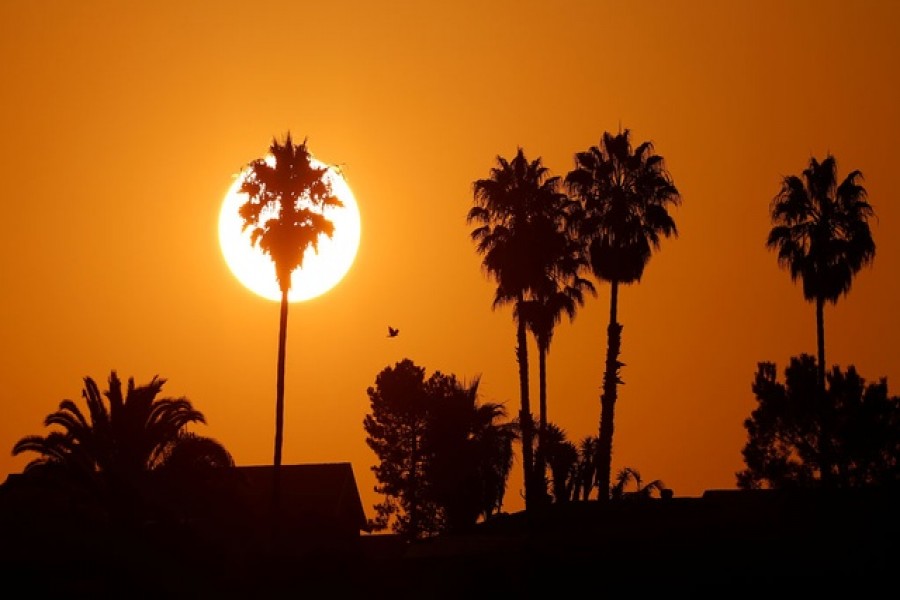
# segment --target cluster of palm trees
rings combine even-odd
[[[601,398],[601,415],[594,463],[599,500],[610,498],[611,463],[615,407],[622,363],[619,359],[622,327],[617,318],[619,285],[638,282],[663,237],[677,236],[677,227],[668,209],[681,203],[681,197],[651,141],[633,147],[628,129],[615,134],[604,132],[599,144],[575,155],[575,166],[564,179],[551,175],[539,158],[529,161],[521,147],[511,161],[499,156],[488,177],[473,182],[474,205],[467,214],[467,222],[478,224],[471,234],[486,273],[497,281],[494,307],[511,304],[516,325],[520,396],[519,424],[521,429],[526,509],[546,500],[545,462],[548,446],[546,382],[546,358],[554,328],[565,314],[572,319],[578,306],[583,305],[585,292],[597,293],[587,275],[610,284],[610,316],[607,331],[607,349]],[[527,343],[528,330],[534,335],[539,351],[540,404],[536,451],[532,446],[535,435],[530,401]]]
[[[575,167],[562,179],[551,175],[539,158],[529,161],[521,147],[510,161],[500,155],[487,178],[473,182],[474,205],[467,214],[467,222],[478,226],[470,232],[485,271],[497,284],[493,308],[512,304],[515,323],[520,394],[520,423],[526,508],[547,501],[547,461],[549,456],[553,498],[588,497],[594,486],[601,502],[614,497],[621,486],[610,483],[615,409],[620,379],[622,326],[617,317],[619,285],[639,282],[654,251],[659,249],[662,238],[677,237],[677,229],[669,209],[682,203],[680,193],[650,141],[633,147],[628,129],[615,134],[603,133],[599,144],[575,155]],[[874,215],[857,170],[838,183],[835,158],[829,154],[821,163],[813,157],[801,176],[787,176],[769,208],[773,224],[766,246],[777,251],[779,264],[789,269],[793,280],[802,279],[804,298],[816,303],[819,388],[825,390],[824,303],[833,303],[849,291],[854,275],[873,260],[875,247],[867,221]],[[610,309],[600,407],[599,436],[583,439],[579,456],[572,445],[561,446],[560,432],[547,421],[546,358],[554,328],[565,314],[572,320],[578,307],[583,305],[585,292],[597,293],[587,274],[610,285]],[[529,391],[527,332],[531,331],[539,350],[539,425],[535,433]],[[633,476],[632,470],[622,469],[617,478]]]

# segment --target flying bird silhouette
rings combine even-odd
[[[399,329],[396,329],[392,327],[388,326],[388,337],[396,337],[399,333]]]

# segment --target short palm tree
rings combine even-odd
[[[288,132],[283,143],[273,140],[269,149],[270,157],[257,159],[249,164],[240,189],[248,198],[239,210],[245,229],[250,229],[252,243],[269,256],[275,265],[276,277],[281,294],[276,393],[276,420],[273,479],[273,505],[277,509],[279,498],[280,467],[282,459],[284,404],[284,377],[288,308],[288,296],[294,271],[302,267],[305,254],[311,248],[316,252],[321,235],[332,237],[335,225],[323,214],[328,207],[342,207],[341,201],[333,194],[326,174],[329,168],[316,165],[305,140],[300,144],[294,144]]]
[[[475,524],[480,517],[486,519],[493,515],[501,506],[513,458],[512,449],[517,432],[514,424],[500,421],[508,415],[502,403],[478,403],[480,376],[467,383],[461,382],[454,377],[430,379],[428,388],[432,404],[429,413],[429,431],[423,449],[429,457],[426,475],[432,500],[441,507],[443,531],[454,532],[465,530]]]
[[[577,461],[575,469],[574,482],[572,493],[572,499],[585,501],[589,500],[591,493],[595,486],[596,473],[597,469],[596,464],[598,454],[597,449],[597,436],[585,436],[578,445],[577,452]]]
[[[533,442],[534,430],[530,405],[527,345],[527,324],[523,308],[545,281],[552,262],[559,254],[551,249],[559,240],[559,221],[561,208],[569,203],[567,197],[558,190],[560,182],[559,177],[551,177],[539,158],[529,162],[525,155],[521,147],[511,161],[498,155],[496,166],[491,169],[489,177],[473,182],[474,205],[467,214],[467,222],[479,224],[470,234],[483,258],[482,265],[486,273],[498,281],[493,308],[512,303],[517,327],[517,356],[520,390],[520,408],[518,420],[521,429],[526,511],[534,498],[534,471]]]
[[[508,477],[513,465],[513,443],[518,437],[519,433],[514,423],[498,421],[507,416],[505,406],[495,403],[485,403],[478,406],[473,423],[472,442],[476,448],[476,455],[480,457],[479,467],[481,478],[482,499],[479,516],[485,520],[500,512],[505,495]]]
[[[650,498],[654,491],[660,495],[665,488],[665,484],[659,479],[644,483],[639,471],[630,467],[625,467],[618,472],[616,482],[611,491],[612,498],[619,500],[629,498],[636,498],[641,499]],[[633,480],[635,488],[633,491],[626,491],[628,482]]]
[[[82,395],[87,407],[86,413],[72,400],[66,399],[59,403],[59,409],[46,417],[44,424],[48,427],[58,427],[44,436],[30,435],[22,438],[13,446],[13,455],[32,451],[38,455],[25,466],[25,473],[41,470],[52,472],[84,489],[100,494],[118,503],[148,485],[148,475],[175,475],[183,481],[220,467],[231,467],[234,463],[228,451],[217,441],[188,431],[190,424],[205,423],[205,417],[185,398],[158,397],[166,380],[155,377],[147,384],[139,386],[130,378],[123,395],[122,383],[114,370],[108,379],[108,389],[102,393],[94,380],[86,376]]]
[[[873,208],[867,201],[867,192],[861,184],[862,175],[860,171],[853,171],[838,185],[836,158],[828,155],[821,163],[813,157],[801,176],[790,175],[783,178],[781,189],[772,201],[770,209],[773,226],[768,236],[767,247],[777,251],[779,264],[789,270],[792,280],[801,279],[805,299],[816,304],[818,367],[819,388],[824,392],[827,367],[825,360],[824,302],[836,303],[841,296],[849,293],[853,279],[860,269],[874,260],[875,248],[868,221],[874,214]]]
[[[618,285],[639,282],[654,250],[659,248],[661,237],[677,236],[677,228],[668,208],[681,203],[681,197],[664,165],[663,157],[655,154],[652,142],[644,142],[632,150],[629,129],[617,134],[604,133],[599,144],[575,155],[576,166],[565,178],[571,194],[580,201],[583,209],[581,233],[586,245],[592,272],[599,280],[609,282],[611,287],[609,324],[607,330],[607,349],[601,397],[601,411],[598,444],[598,493],[601,501],[609,498],[615,403],[617,399],[617,387],[621,382],[618,370],[624,365],[619,360],[622,325],[617,321]]]
[[[554,503],[565,503],[571,499],[576,482],[576,477],[578,462],[578,451],[574,444],[567,439],[566,431],[550,421],[544,426],[544,438],[539,442],[550,473],[550,482],[549,489]]]

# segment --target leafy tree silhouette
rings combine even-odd
[[[276,392],[276,421],[273,466],[273,510],[277,513],[280,500],[280,469],[282,458],[284,407],[284,378],[288,309],[288,296],[292,282],[292,272],[302,267],[305,254],[311,248],[316,252],[321,235],[332,237],[334,230],[334,224],[323,215],[328,207],[339,207],[343,205],[333,194],[326,174],[329,168],[315,166],[305,140],[300,144],[294,144],[288,131],[282,144],[273,139],[269,149],[270,157],[251,161],[239,191],[249,197],[239,210],[244,229],[251,230],[251,242],[271,258],[275,266],[277,282],[281,293]]]
[[[551,176],[539,157],[530,162],[520,147],[512,161],[496,156],[497,165],[491,169],[489,177],[475,181],[473,185],[474,205],[467,214],[467,222],[479,224],[471,233],[471,238],[476,242],[477,252],[483,256],[482,267],[497,283],[493,308],[512,303],[517,327],[516,354],[519,372],[520,408],[518,419],[521,429],[526,510],[534,504],[536,489],[533,446],[534,428],[530,403],[527,340],[526,302],[535,299],[539,290],[547,290],[548,277],[553,282],[552,275],[567,238],[561,234],[560,221],[569,202],[567,197],[559,191],[560,178]]]
[[[767,247],[777,251],[779,264],[789,270],[792,280],[802,280],[804,299],[816,303],[817,345],[820,390],[824,392],[827,367],[825,360],[824,307],[825,301],[835,304],[841,296],[849,293],[853,278],[860,269],[874,260],[875,246],[868,223],[874,212],[867,200],[867,192],[861,184],[862,173],[857,170],[850,173],[841,183],[837,184],[837,166],[835,158],[829,154],[821,163],[813,157],[800,176],[791,175],[783,178],[781,189],[771,203],[770,210],[773,226],[768,236]]]
[[[512,444],[517,432],[512,424],[498,421],[506,416],[501,404],[477,402],[479,378],[465,385],[454,376],[436,372],[426,379],[425,370],[407,358],[379,372],[374,387],[367,388],[372,410],[362,422],[367,435],[366,442],[380,460],[372,469],[380,483],[374,490],[386,497],[376,508],[377,516],[371,523],[375,529],[391,528],[408,541],[445,532],[465,530],[480,518],[488,518],[499,510],[512,464]]]
[[[434,519],[426,520],[423,515],[432,515],[436,512],[433,506],[428,506],[424,488],[424,439],[427,422],[425,392],[425,370],[407,358],[390,367],[386,367],[376,376],[375,385],[367,389],[372,412],[364,417],[363,425],[367,435],[366,442],[379,459],[379,464],[372,467],[378,481],[375,491],[385,496],[384,501],[374,507],[377,515],[369,525],[376,530],[385,529],[391,523],[394,530],[406,539],[414,539],[423,533],[436,531],[438,527]]]
[[[618,285],[639,282],[654,250],[659,248],[661,237],[677,236],[677,228],[668,210],[669,205],[680,205],[681,197],[664,165],[663,158],[655,153],[651,142],[645,142],[632,150],[630,133],[627,129],[615,136],[605,131],[598,145],[575,155],[576,167],[566,176],[566,183],[573,196],[581,201],[583,212],[580,232],[587,246],[592,273],[601,281],[609,281],[611,288],[609,324],[607,330],[607,349],[601,397],[601,412],[598,441],[598,494],[601,501],[609,499],[615,403],[617,399],[617,386],[622,383],[618,371],[624,364],[619,361],[622,325],[617,322]]]
[[[836,366],[828,373],[825,396],[819,393],[817,361],[812,355],[802,354],[791,359],[784,372],[784,383],[777,382],[776,365],[770,362],[759,362],[752,388],[758,404],[744,424],[749,437],[742,451],[746,468],[737,473],[737,484],[740,489],[810,487],[858,488],[866,486],[896,484],[900,481],[900,396],[889,396],[886,378],[874,383],[867,383],[851,365],[845,372]]]
[[[148,384],[138,386],[130,378],[123,395],[122,382],[113,370],[109,377],[107,390],[102,394],[93,378],[85,377],[82,395],[87,407],[87,414],[71,399],[61,400],[58,410],[47,416],[43,424],[48,427],[59,427],[44,435],[28,435],[17,441],[12,450],[13,456],[30,451],[39,455],[26,465],[25,473],[41,472],[49,473],[72,489],[86,491],[113,515],[131,518],[144,491],[166,478],[183,482],[202,479],[220,468],[233,466],[233,459],[226,449],[214,439],[188,432],[188,425],[205,422],[205,417],[185,398],[158,397],[166,380],[155,376]]]

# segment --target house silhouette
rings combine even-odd
[[[351,540],[359,537],[360,533],[369,531],[365,514],[351,464],[347,462],[332,463],[280,465],[280,526],[287,535],[311,536],[318,539]],[[234,497],[241,515],[253,524],[262,523],[269,517],[272,505],[274,466],[270,465],[235,466],[236,474],[232,481]]]

